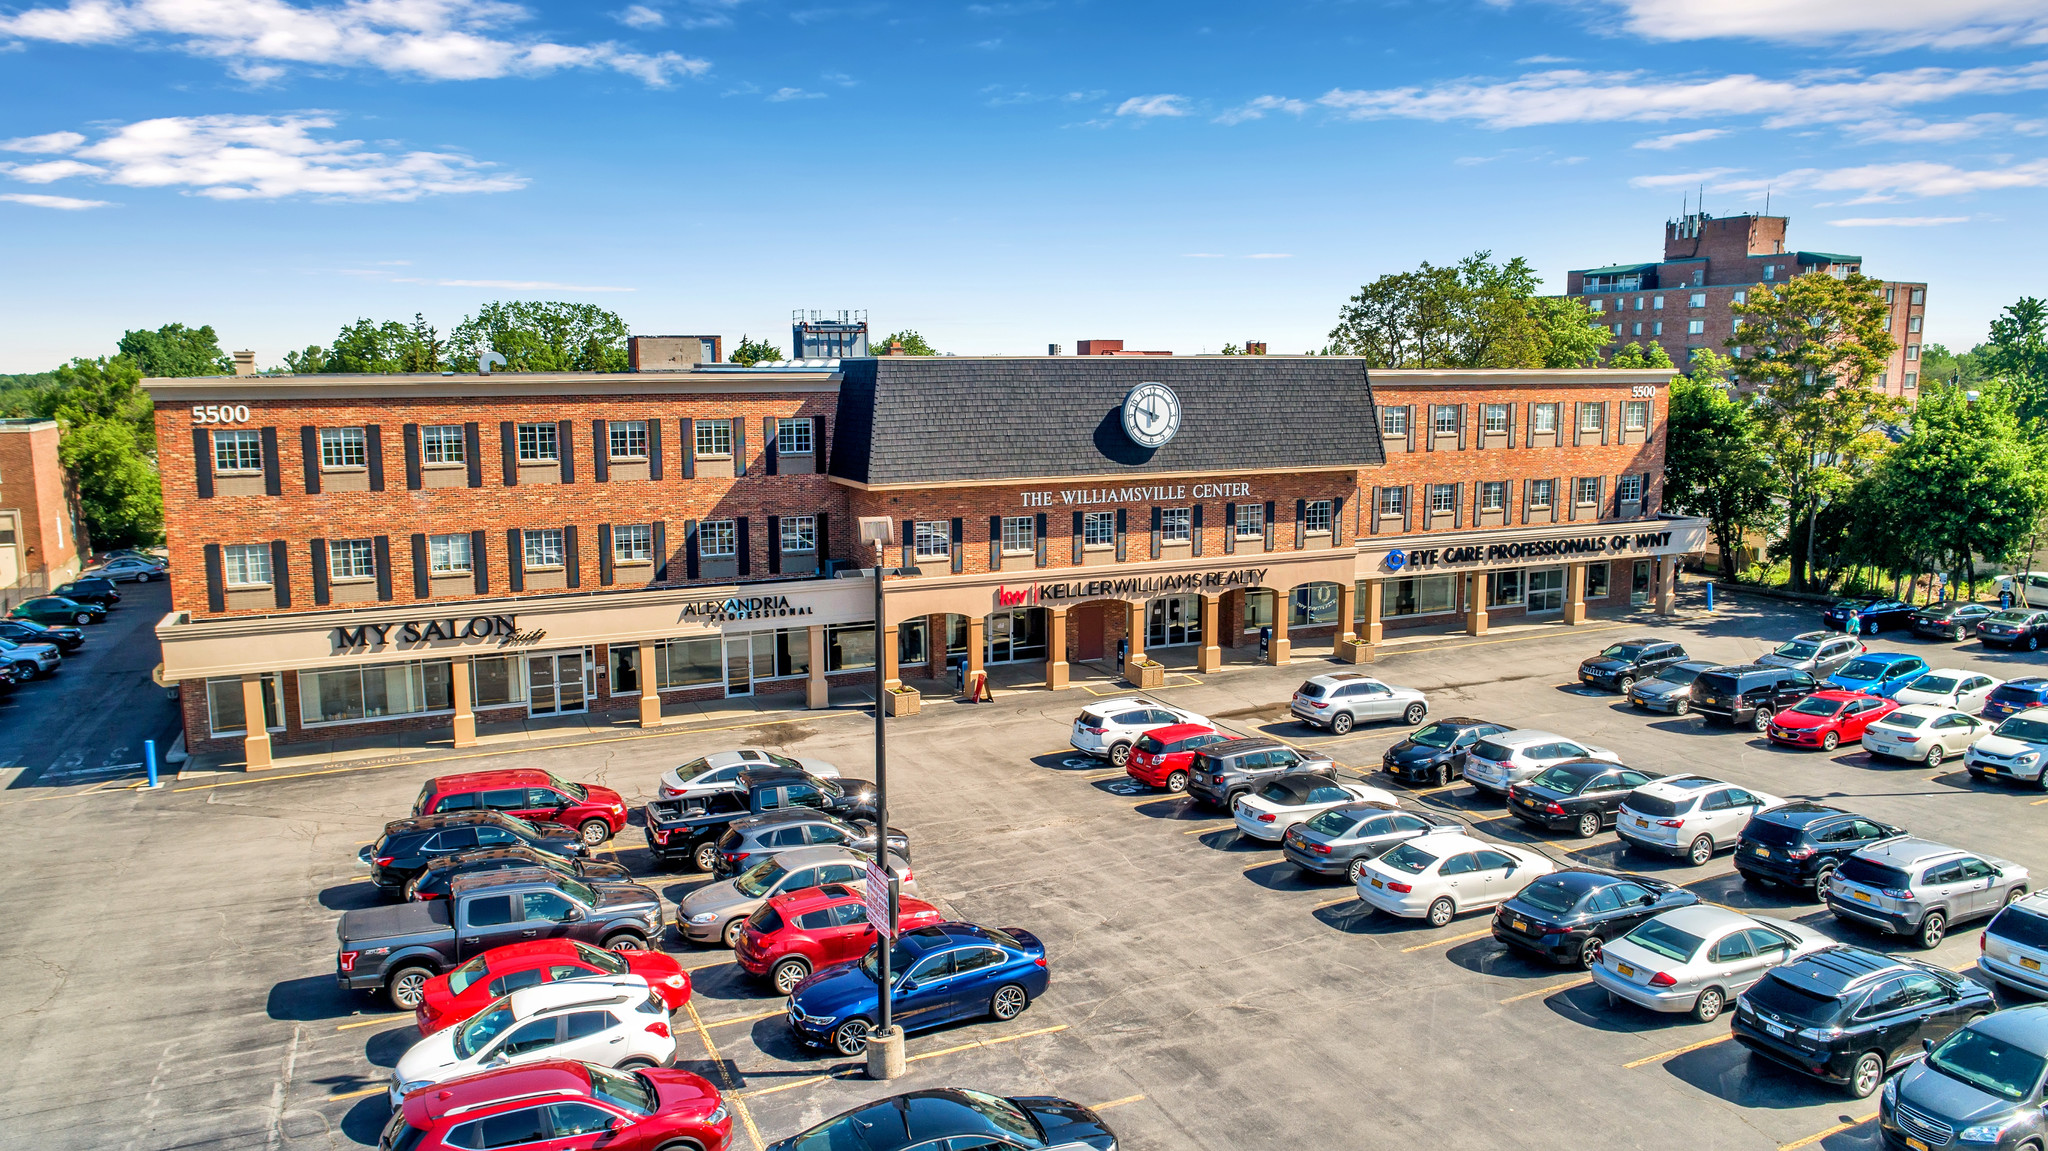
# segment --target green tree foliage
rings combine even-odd
[[[1592,325],[1590,311],[1576,301],[1535,296],[1540,283],[1529,264],[1519,256],[1497,265],[1489,252],[1481,251],[1450,266],[1423,265],[1415,271],[1385,275],[1360,289],[1343,308],[1324,353],[1363,356],[1371,366],[1391,368],[1523,368],[1584,365],[1611,338],[1605,328]]]
[[[387,321],[380,325],[366,318],[360,318],[353,325],[343,325],[325,354],[325,371],[339,373],[366,373],[387,374],[400,371],[399,354],[409,332],[405,325],[396,321]]]
[[[75,479],[80,514],[93,546],[105,548],[157,542],[162,536],[163,512],[161,487],[152,456],[131,423],[115,420],[97,420],[67,427],[59,443],[59,458]]]
[[[124,356],[91,359],[77,358],[53,371],[53,385],[38,394],[28,414],[61,421],[74,428],[101,421],[128,425],[148,451],[155,452],[153,401],[139,386],[143,373]]]
[[[491,350],[505,356],[507,371],[526,372],[580,371],[595,372],[622,372],[628,370],[627,327],[619,314],[588,304],[541,301],[499,301],[484,305],[474,316],[467,316],[450,332],[445,355],[460,370],[473,370],[478,357]]]
[[[777,346],[767,341],[754,341],[744,334],[741,340],[729,354],[727,358],[730,363],[746,366],[764,362],[773,363],[785,359]]]
[[[1542,351],[1540,363],[1532,366],[1551,368],[1583,367],[1596,363],[1600,352],[1612,339],[1609,330],[1582,300],[1559,297],[1535,297],[1528,302],[1541,328]]]
[[[317,374],[327,371],[327,350],[319,345],[309,345],[302,351],[285,353],[284,359],[286,370],[295,374]]]
[[[1767,531],[1778,521],[1777,484],[1765,438],[1752,406],[1731,397],[1726,387],[1713,382],[1725,368],[1710,361],[1726,359],[1704,348],[1695,352],[1695,375],[1675,378],[1670,388],[1665,497],[1671,506],[1706,520],[1719,554],[1719,571],[1725,576],[1734,573],[1736,555],[1745,533]]]
[[[1675,367],[1661,344],[1652,343],[1646,351],[1639,342],[1631,342],[1614,353],[1606,365],[1612,369],[1670,368]]]
[[[2005,309],[1992,323],[1988,342],[1978,348],[1986,374],[2004,381],[2018,407],[2021,418],[2032,425],[2048,417],[2048,331],[2048,302],[2032,297],[2024,297]]]
[[[2028,435],[2012,385],[1991,381],[1978,390],[1974,402],[1960,385],[1939,385],[1923,390],[1912,414],[1910,431],[1867,479],[1861,500],[1873,519],[1858,534],[1873,536],[1870,554],[1857,557],[1895,572],[1917,570],[1920,558],[1931,559],[1959,585],[1973,575],[1978,558],[2001,564],[2024,560],[2039,521],[2048,509],[2048,464],[2042,445]]]
[[[1944,344],[1930,343],[1922,346],[1919,373],[1921,380],[1930,386],[1936,382],[1973,385],[1987,378],[1982,356],[1987,348],[1981,344],[1969,351],[1951,352]]]
[[[892,343],[902,343],[903,354],[913,356],[935,356],[939,354],[917,331],[906,329],[882,338],[878,341],[871,340],[869,345],[871,353],[877,355],[888,354]]]
[[[145,377],[188,377],[232,374],[232,362],[222,351],[214,328],[210,324],[191,329],[180,323],[169,323],[155,330],[131,330],[124,333],[118,344],[119,355],[132,362]]]

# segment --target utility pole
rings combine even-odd
[[[860,539],[875,548],[873,625],[876,679],[874,701],[875,842],[869,884],[880,878],[885,892],[883,921],[875,925],[878,953],[878,1021],[866,1048],[868,1078],[878,1080],[901,1078],[906,1069],[903,1032],[893,1020],[893,944],[900,913],[898,881],[889,862],[888,788],[886,766],[886,711],[882,694],[889,688],[883,677],[885,630],[885,578],[890,575],[916,576],[922,573],[914,565],[891,569],[885,566],[894,521],[887,517],[860,517]],[[873,891],[869,893],[870,920],[874,918]]]

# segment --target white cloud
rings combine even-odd
[[[460,153],[437,151],[388,153],[367,148],[361,141],[321,139],[313,133],[335,126],[332,119],[315,113],[273,117],[232,115],[157,118],[114,128],[96,140],[69,148],[73,159],[7,167],[5,174],[32,182],[90,176],[104,183],[134,187],[177,187],[215,200],[270,199],[301,195],[330,200],[408,201],[427,195],[513,191],[526,185],[524,177],[490,171],[495,166]]]
[[[1572,58],[1546,54],[1539,54],[1518,59],[1516,63],[1524,65],[1557,64],[1572,62]]]
[[[1637,177],[1630,180],[1631,186],[1648,189],[1658,189],[1676,187],[1692,187],[1716,181],[1722,177],[1742,170],[1724,167],[1688,172]]]
[[[1729,129],[1709,128],[1685,132],[1668,134],[1636,142],[1633,147],[1637,149],[1669,150],[1688,144],[1702,142],[1718,138],[1729,134]]]
[[[76,132],[61,131],[36,136],[0,141],[0,150],[24,153],[62,153],[70,151],[86,141],[86,137]]]
[[[655,86],[708,71],[710,63],[671,52],[644,54],[610,42],[571,46],[534,37],[498,35],[502,27],[527,17],[526,9],[500,0],[345,0],[323,3],[282,0],[69,0],[68,5],[38,7],[0,18],[0,36],[81,45],[174,45],[196,55],[223,59],[234,74],[255,84],[275,80],[290,65],[367,68],[428,79],[459,80],[542,74],[567,68],[611,69]]]
[[[1714,0],[1596,0],[1601,7],[1621,10],[1623,30],[1646,39],[1674,41],[1720,38],[1742,38],[1806,44],[1851,41],[1878,48],[1999,46],[2048,43],[2048,10],[2037,0]]]
[[[1268,112],[1281,111],[1298,116],[1310,111],[1310,105],[1300,100],[1272,95],[1262,95],[1237,108],[1228,110],[1215,118],[1215,123],[1234,124],[1263,118]]]
[[[53,195],[24,193],[0,193],[0,201],[22,204],[29,206],[68,211],[85,210],[109,205],[110,201],[84,199]]]
[[[634,4],[613,15],[623,25],[637,29],[659,28],[666,24],[666,16],[660,10],[641,4]]]
[[[1184,96],[1169,94],[1154,95],[1128,98],[1119,105],[1114,113],[1118,116],[1161,117],[1177,117],[1189,115],[1188,101]]]
[[[1965,216],[1915,216],[1911,217],[1872,217],[1850,218],[1826,221],[1831,225],[1838,227],[1929,227],[1965,223],[1971,218]]]
[[[1636,177],[1629,181],[1632,186],[1649,189],[1689,188],[1703,185],[1713,192],[1761,194],[1771,188],[1857,193],[1847,204],[1892,202],[1905,197],[1924,198],[2023,188],[2048,187],[2048,160],[2034,160],[1999,168],[1970,170],[1943,163],[1919,161],[1864,165],[1838,169],[1803,168],[1765,177],[1724,178],[1742,174],[1742,169],[1718,168],[1692,172]]]
[[[1923,144],[1953,142],[2001,132],[2038,136],[2048,129],[2048,124],[2037,120],[2022,120],[2004,113],[1983,113],[1949,121],[1931,121],[1915,118],[1881,118],[1845,124],[1844,130],[1857,140]]]
[[[770,102],[782,102],[798,100],[825,98],[825,93],[812,92],[796,87],[782,87],[769,94],[766,98]]]

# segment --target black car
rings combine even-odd
[[[1906,834],[1905,830],[1841,809],[1810,802],[1791,802],[1753,815],[1744,826],[1733,860],[1744,881],[1755,885],[1767,882],[1824,892],[1835,869],[1856,852],[1879,842]]]
[[[843,1148],[864,1151],[929,1151],[940,1147],[962,1151],[997,1151],[1014,1148],[1084,1148],[1112,1151],[1118,1146],[1113,1134],[1096,1113],[1079,1104],[1052,1097],[1004,1098],[961,1087],[922,1090],[866,1103],[770,1146],[768,1151],[805,1151]]]
[[[1240,738],[1204,747],[1191,758],[1188,794],[1200,803],[1229,810],[1239,796],[1248,793],[1258,783],[1275,775],[1296,771],[1334,772],[1336,764],[1328,758],[1306,755],[1288,745],[1267,738]]]
[[[387,824],[380,839],[358,851],[358,858],[372,869],[372,881],[387,895],[397,896],[411,880],[419,876],[433,859],[480,848],[524,846],[564,859],[582,858],[589,853],[577,830],[556,824],[537,824],[499,812],[473,810],[397,820]]]
[[[634,881],[630,870],[622,865],[583,858],[566,859],[522,845],[473,850],[432,859],[418,878],[407,885],[406,894],[411,899],[433,899],[446,898],[455,879],[461,876],[520,868],[541,867],[561,876],[583,880],[626,883]]]
[[[1971,1022],[1928,1050],[1927,1057],[1886,1084],[1878,1119],[1887,1147],[1902,1151],[1945,1145],[1955,1135],[1960,1143],[1990,1151],[2011,1151],[2041,1147],[2048,1136],[2048,1085],[2042,1082],[2048,1066],[2048,1004],[2032,1004],[2004,1010]]]
[[[1916,609],[1910,605],[1896,600],[1844,600],[1827,609],[1822,616],[1824,626],[1837,630],[1846,630],[1848,621],[1852,616],[1859,621],[1860,633],[1875,637],[1885,630],[1903,631],[1910,628]]]
[[[69,653],[81,646],[85,640],[84,632],[73,626],[47,626],[20,619],[0,619],[0,638],[20,643],[46,643],[56,645],[62,652]]]
[[[1447,785],[1453,778],[1461,778],[1467,753],[1478,740],[1511,729],[1506,725],[1465,717],[1454,717],[1430,723],[1389,748],[1383,757],[1383,770],[1407,782]]]
[[[1962,601],[1927,606],[1917,611],[1911,617],[1910,627],[1915,634],[1960,641],[1975,633],[1976,626],[1997,610],[1986,604]]]
[[[1497,908],[1492,923],[1493,938],[1515,949],[1535,954],[1557,963],[1592,967],[1605,940],[1623,937],[1656,914],[1701,902],[1700,895],[1680,886],[1646,876],[1616,873],[1573,867],[1538,878]]]
[[[1580,682],[1614,690],[1626,695],[1637,680],[1651,676],[1664,668],[1686,660],[1688,655],[1679,643],[1640,638],[1612,644],[1597,655],[1581,662],[1578,671]]]
[[[2014,608],[1994,613],[1984,618],[1977,627],[1977,637],[1985,647],[2000,646],[2034,651],[2040,648],[2044,639],[2048,639],[2048,610],[2032,608]]]
[[[122,599],[113,581],[103,577],[83,577],[56,588],[49,594],[66,598],[79,602],[96,604],[110,608]]]
[[[1733,1038],[1753,1053],[1812,1077],[1842,1086],[1859,1099],[1874,1093],[1890,1071],[1922,1055],[1924,1041],[1939,1041],[1969,1021],[1997,1009],[1991,993],[1980,984],[1941,967],[1854,947],[1836,946],[1774,968],[1739,998],[1731,1026]]]
[[[1773,714],[1819,690],[1813,675],[1794,669],[1756,664],[1719,668],[1703,673],[1693,682],[1691,703],[1694,711],[1735,724],[1746,724],[1761,732],[1765,731]]]
[[[713,869],[714,878],[726,879],[762,860],[799,847],[832,845],[871,853],[875,845],[875,824],[867,820],[846,821],[812,810],[799,808],[773,811],[736,820],[716,843],[717,857]],[[890,853],[910,861],[909,836],[901,828],[890,828]]]
[[[1507,809],[1521,820],[1549,830],[1573,829],[1584,839],[1613,824],[1622,802],[1633,789],[1651,781],[1650,774],[1603,760],[1570,760],[1545,769],[1530,780],[1509,786]]]

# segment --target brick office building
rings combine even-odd
[[[707,366],[655,373],[469,377],[331,376],[149,380],[158,413],[175,608],[159,627],[168,679],[182,682],[188,744],[268,762],[269,743],[445,728],[461,746],[494,717],[623,710],[656,725],[663,700],[792,691],[818,707],[837,680],[896,679],[906,665],[1035,664],[1058,687],[1076,662],[1171,652],[1206,670],[1271,628],[1270,661],[1286,662],[1298,643],[1370,660],[1387,629],[1458,619],[1476,633],[1504,614],[1578,622],[1589,603],[1668,602],[1676,555],[1700,546],[1698,524],[1660,516],[1665,375],[1651,371],[1372,372],[1350,359],[1278,357],[988,359],[884,357],[802,369]],[[887,630],[876,645],[870,582],[828,577],[874,560],[854,529],[859,518],[886,519],[894,530],[890,555],[921,573],[890,580]],[[267,730],[249,738],[245,717],[261,712]]]
[[[53,420],[23,418],[0,420],[0,591],[21,589],[6,597],[10,603],[63,582],[78,574],[83,564],[81,529],[72,485],[59,459],[60,426]]]
[[[1720,218],[1701,212],[1666,222],[1662,260],[1575,270],[1567,275],[1566,295],[1581,299],[1602,316],[1615,337],[1610,350],[1632,342],[1661,345],[1676,365],[1685,366],[1697,347],[1728,354],[1726,341],[1740,334],[1733,310],[1752,290],[1808,274],[1843,276],[1862,271],[1862,256],[1787,249],[1788,217],[1747,214]],[[1876,385],[1890,395],[1917,396],[1927,283],[1883,281],[1889,331],[1897,346]]]

